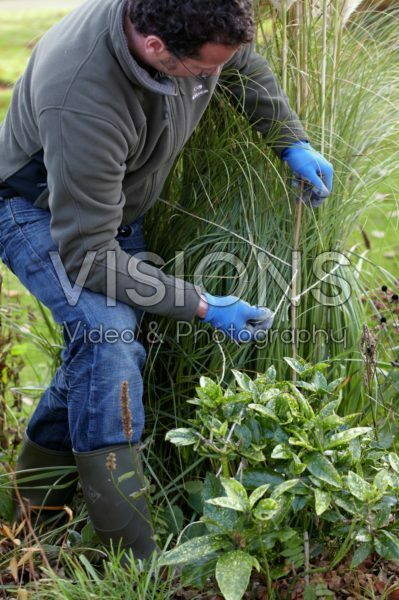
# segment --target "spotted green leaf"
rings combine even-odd
[[[333,486],[338,487],[342,487],[342,480],[340,476],[331,462],[323,455],[319,453],[311,453],[306,459],[307,468],[312,475],[321,480]]]
[[[394,477],[385,469],[380,469],[375,476],[373,483],[375,487],[379,490],[383,492],[388,488],[395,485]]]
[[[246,374],[232,368],[232,372],[234,376],[239,387],[244,390],[253,393],[257,394],[257,389],[256,385],[252,379]]]
[[[238,502],[242,504],[244,509],[248,504],[248,497],[247,492],[244,486],[240,482],[233,478],[227,478],[221,477],[221,483],[227,494],[229,498]]]
[[[355,537],[356,540],[363,543],[366,542],[371,542],[373,538],[372,537],[371,533],[364,528],[360,528]]]
[[[201,376],[199,381],[200,385],[202,388],[206,388],[215,389],[215,386],[219,387],[218,386],[211,378],[205,376]]]
[[[286,444],[278,444],[273,450],[271,456],[271,458],[278,459],[288,459],[292,457],[293,453]]]
[[[227,544],[226,537],[218,534],[211,534],[192,539],[173,549],[165,553],[161,559],[159,565],[165,565],[180,564],[193,562],[221,549]]]
[[[355,568],[359,566],[373,552],[374,546],[372,542],[366,542],[368,543],[363,543],[358,547],[354,553],[350,564],[351,568]]]
[[[398,538],[391,533],[387,531],[380,531],[377,536],[375,540],[375,548],[379,555],[388,560],[399,561],[399,542]]]
[[[268,407],[261,404],[253,403],[249,403],[248,407],[258,413],[274,421],[279,422],[279,420],[276,414]]]
[[[304,373],[308,369],[308,365],[304,364],[298,360],[288,357],[284,357],[284,359],[293,370],[299,374]]]
[[[314,418],[315,414],[310,404],[304,395],[300,391],[296,386],[289,382],[289,386],[298,402],[298,404],[302,414],[307,418],[310,419]]]
[[[357,500],[356,502],[354,498],[348,498],[341,495],[338,495],[334,496],[334,502],[340,507],[350,514],[354,515],[358,514],[359,510],[359,506],[357,504]]]
[[[267,379],[271,382],[273,382],[276,380],[276,376],[277,374],[274,365],[272,365],[267,369],[266,374],[265,373]]]
[[[178,446],[186,446],[194,444],[198,441],[198,436],[194,429],[188,428],[179,428],[168,431],[165,436],[165,440],[170,442]]]
[[[241,512],[245,512],[246,508],[245,504],[240,501],[239,500],[224,496],[219,497],[206,500],[205,502],[212,505],[235,510]]]
[[[135,474],[135,471],[133,470],[128,472],[127,472],[118,477],[118,484],[122,483],[122,482],[132,478]]]
[[[301,480],[297,479],[293,479],[291,480],[285,481],[274,488],[271,494],[271,498],[275,499],[277,498],[295,486]]]
[[[388,454],[388,459],[391,466],[393,470],[397,473],[399,473],[399,458],[397,454],[392,452]]]
[[[331,497],[330,494],[319,489],[315,489],[314,491],[315,499],[315,506],[316,514],[319,516],[323,514],[328,508],[331,501]]]
[[[208,377],[202,376],[200,379],[200,387],[197,387],[196,390],[200,403],[209,408],[213,407],[220,402],[220,400],[223,394],[223,391],[220,385]]]
[[[273,518],[276,513],[278,509],[278,504],[275,500],[271,498],[267,498],[259,501],[256,507],[253,512],[253,516],[257,519],[263,521],[269,520]]]
[[[288,441],[290,445],[293,445],[303,447],[309,450],[315,450],[315,449],[310,443],[305,433],[303,435],[298,431],[293,431],[296,437],[289,437]]]
[[[256,503],[264,494],[269,488],[271,484],[263,484],[255,489],[251,494],[249,498],[249,504],[251,509],[253,508]]]
[[[207,528],[210,533],[214,533],[216,534],[226,530],[234,530],[237,526],[240,517],[240,513],[228,508],[212,505],[207,503],[206,500],[223,496],[224,490],[219,478],[210,472],[207,472],[205,478],[203,488],[201,493],[201,497],[203,501],[203,518],[208,520],[207,523]]]
[[[263,392],[260,396],[260,401],[265,402],[272,400],[281,394],[281,390],[277,388],[269,388],[269,389]]]
[[[373,487],[365,480],[354,472],[349,471],[347,477],[347,481],[349,489],[353,496],[357,498],[362,501],[367,501],[375,496],[375,491]]]
[[[329,383],[327,387],[328,391],[332,392],[345,381],[345,377],[340,377],[330,383]]]
[[[319,416],[321,417],[325,417],[333,415],[338,407],[340,403],[340,400],[334,400],[325,405],[320,411]]]
[[[253,462],[259,462],[263,463],[265,460],[265,456],[262,451],[251,446],[251,447],[247,449],[243,448],[240,449],[240,454],[244,457],[249,459]]]
[[[295,454],[294,455],[293,453],[292,458],[293,459],[289,465],[289,472],[293,474],[294,475],[299,475],[303,473],[303,472],[306,468],[306,464],[302,463],[299,457]]]
[[[217,561],[215,574],[217,582],[225,600],[241,600],[248,586],[252,569],[255,566],[259,572],[260,566],[256,558],[241,550],[235,550],[222,555]]]
[[[380,510],[376,513],[374,522],[374,526],[376,529],[384,527],[388,525],[389,523],[390,518],[391,514],[391,506],[387,504],[383,504]]]
[[[312,383],[316,391],[321,390],[327,390],[328,385],[325,377],[321,372],[317,371],[316,370]]]
[[[371,427],[357,427],[342,431],[329,437],[325,446],[326,449],[331,449],[348,443],[352,440],[361,436],[367,435],[372,429]]]

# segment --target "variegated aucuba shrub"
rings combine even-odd
[[[211,574],[215,576],[221,591],[227,600],[239,600],[246,591],[253,567],[263,574],[271,591],[271,581],[301,568],[311,570],[320,558],[330,560],[330,569],[338,564],[349,552],[353,552],[352,565],[356,566],[374,552],[389,560],[399,560],[398,518],[399,458],[384,438],[379,442],[377,430],[372,427],[351,427],[351,422],[359,415],[342,416],[338,415],[343,379],[328,382],[323,373],[329,365],[321,363],[314,366],[287,357],[287,361],[297,374],[298,381],[276,381],[274,367],[253,379],[238,371],[234,372],[236,384],[226,389],[210,378],[201,378],[196,398],[188,401],[197,406],[195,418],[189,420],[192,426],[168,431],[166,439],[179,446],[192,446],[194,453],[208,458],[214,472],[208,471],[204,482],[193,481],[186,485],[190,502],[201,514],[199,520],[182,531],[178,545],[163,556],[162,564],[183,565],[182,576],[201,586]]]

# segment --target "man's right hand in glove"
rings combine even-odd
[[[217,329],[225,333],[232,339],[238,342],[246,342],[263,337],[268,329],[273,325],[274,315],[268,308],[253,306],[235,296],[214,296],[203,292],[197,314],[201,321],[209,323]]]

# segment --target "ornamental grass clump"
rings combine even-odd
[[[392,448],[378,442],[371,427],[353,427],[356,415],[339,416],[338,411],[342,396],[342,379],[329,382],[325,377],[326,363],[311,365],[301,360],[286,359],[287,365],[297,372],[298,381],[277,381],[274,367],[252,379],[240,371],[233,371],[236,383],[225,389],[213,380],[202,376],[195,399],[188,400],[196,407],[195,418],[191,419],[191,426],[168,431],[165,438],[190,454],[188,459],[201,455],[210,467],[202,484],[196,479],[196,498],[189,496],[190,505],[201,503],[200,519],[191,523],[180,533],[177,546],[166,553],[160,564],[183,565],[183,577],[203,586],[210,575],[214,576],[226,600],[240,600],[248,586],[252,570],[256,569],[267,582],[269,597],[273,597],[272,582],[284,577],[308,576],[327,563],[326,571],[333,569],[351,554],[351,567],[356,567],[374,552],[388,560],[399,561],[399,457]],[[222,477],[214,475],[221,467]]]
[[[232,342],[220,340],[209,327],[198,322],[184,326],[168,319],[150,318],[156,325],[156,335],[152,335],[146,374],[147,404],[151,405],[156,397],[165,411],[173,402],[179,415],[179,399],[192,395],[195,378],[199,372],[221,379],[230,377],[231,368],[244,369],[249,373],[264,372],[273,360],[280,378],[287,378],[288,372],[283,356],[296,354],[311,362],[330,360],[332,377],[339,377],[342,360],[346,361],[347,381],[341,411],[363,410],[368,402],[366,394],[358,391],[361,381],[361,357],[359,346],[364,318],[362,269],[367,261],[348,241],[362,213],[374,203],[381,184],[390,185],[390,176],[398,167],[399,86],[397,72],[398,14],[364,13],[343,24],[337,2],[331,3],[327,16],[312,16],[308,2],[294,3],[288,16],[262,4],[259,8],[258,51],[267,58],[289,96],[291,105],[298,113],[314,146],[334,164],[335,174],[333,193],[319,209],[303,208],[299,221],[289,172],[269,148],[269,141],[253,130],[243,116],[232,109],[225,89],[219,88],[204,118],[182,153],[154,211],[148,215],[148,244],[166,260],[165,270],[195,282],[214,295],[237,295],[252,304],[264,305],[277,311],[273,328],[265,343],[236,345]],[[293,259],[295,234],[299,224],[298,255]],[[298,267],[295,292],[291,284],[294,276],[293,261]],[[393,278],[386,272],[383,277],[389,286]]]

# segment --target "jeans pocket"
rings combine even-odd
[[[35,207],[31,201],[25,198],[21,197],[16,197],[10,200],[9,199],[11,209],[15,223],[21,226],[27,224],[34,223],[44,218],[48,218],[50,211],[46,209]]]

